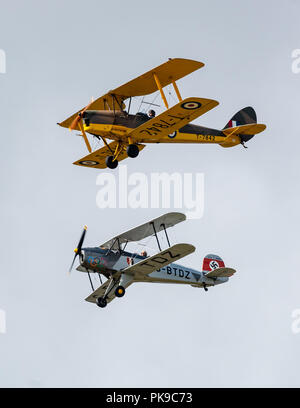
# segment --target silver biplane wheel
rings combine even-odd
[[[117,297],[123,297],[125,294],[125,288],[122,286],[118,286],[115,291],[116,298]]]
[[[139,153],[139,149],[137,145],[135,144],[131,144],[129,145],[128,145],[127,149],[127,153],[128,157],[133,158],[137,157]]]
[[[107,167],[111,169],[115,169],[118,165],[118,161],[117,160],[113,160],[113,156],[108,156],[106,159],[106,163]]]
[[[101,297],[99,297],[96,302],[99,307],[103,308],[107,306],[107,302],[105,298]]]

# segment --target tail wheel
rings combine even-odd
[[[128,145],[127,149],[127,153],[128,157],[133,158],[137,157],[139,153],[139,149],[137,145],[135,144],[131,144],[129,145]]]
[[[106,159],[106,163],[107,167],[111,169],[115,169],[118,165],[118,161],[113,159],[115,158],[112,156],[108,156]]]
[[[115,296],[118,297],[123,297],[125,294],[125,288],[122,286],[118,286],[115,291]]]
[[[103,308],[107,306],[107,302],[105,298],[103,297],[99,297],[96,302],[99,307]]]

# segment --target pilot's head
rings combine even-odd
[[[147,257],[147,253],[144,249],[141,253],[141,256],[146,257]]]
[[[148,115],[150,118],[154,118],[155,116],[156,115],[154,110],[150,110],[148,111]]]

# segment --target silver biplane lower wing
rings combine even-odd
[[[108,280],[103,284],[90,295],[85,299],[87,301],[92,303],[96,303],[97,299],[97,298],[102,297],[106,294],[108,287],[110,284],[110,280]],[[113,290],[111,290],[109,294],[106,297],[107,303],[111,302],[116,296],[115,295],[115,291]],[[129,284],[125,286],[127,287],[131,284]],[[118,285],[114,285],[115,288]]]
[[[174,226],[179,223],[186,220],[185,214],[180,213],[176,212],[172,212],[161,216],[146,223],[134,228],[119,235],[111,239],[100,246],[101,247],[113,249],[119,249],[119,245],[129,242],[135,241],[139,241],[150,236],[163,230]]]
[[[125,287],[127,287],[135,281],[143,281],[146,276],[153,272],[194,252],[196,248],[192,245],[182,243],[184,244],[177,244],[152,256],[145,259],[114,274],[115,283],[113,288],[117,288],[122,274],[132,276],[132,280],[129,280]],[[111,281],[108,280],[84,300],[89,302],[96,303],[98,297],[102,297],[104,296]],[[112,289],[106,297],[107,303],[111,302],[115,297],[115,291]],[[119,275],[117,280],[115,275]]]

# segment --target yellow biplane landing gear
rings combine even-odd
[[[111,169],[115,169],[118,165],[118,158],[122,153],[124,149],[124,145],[121,143],[119,141],[112,156],[108,156],[106,159],[106,163],[107,167]],[[104,143],[107,145],[107,143],[105,139],[103,138]],[[111,148],[110,150],[112,151]]]
[[[103,308],[107,306],[107,299],[106,301],[105,297],[99,297],[96,302],[99,307]]]
[[[118,297],[123,297],[125,294],[125,288],[122,286],[118,286],[115,291],[115,296]]]
[[[139,149],[137,145],[135,144],[129,144],[127,147],[127,153],[128,157],[132,158],[136,158],[137,157],[139,153]]]

